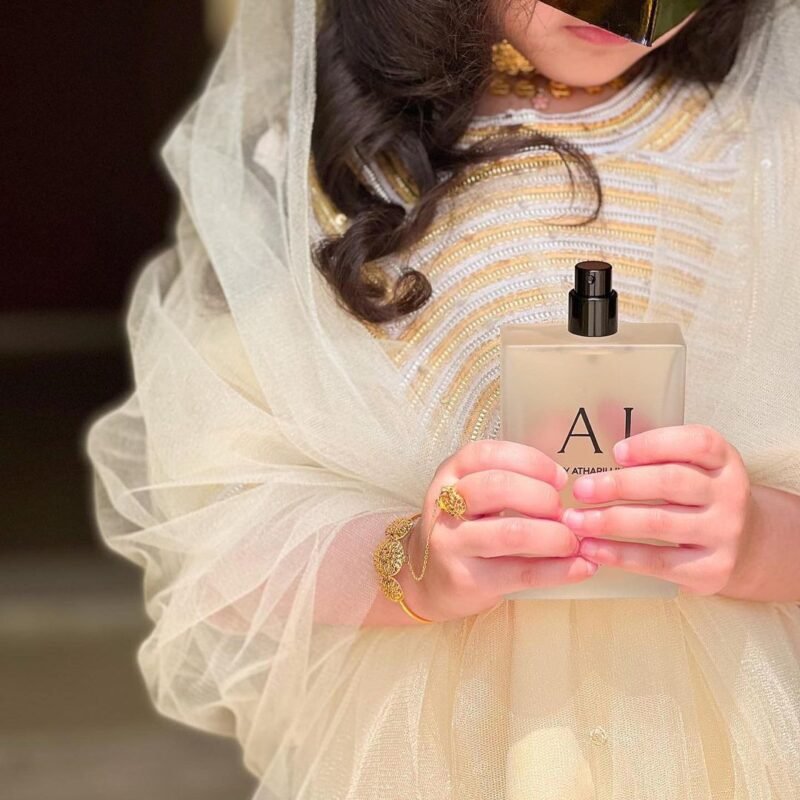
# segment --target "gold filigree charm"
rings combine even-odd
[[[525,79],[520,79],[515,85],[514,92],[517,96],[527,98],[533,97],[537,92],[537,88],[536,84],[529,80]]]
[[[509,94],[511,90],[511,83],[506,78],[500,77],[496,77],[491,80],[490,89],[491,94],[498,96],[505,96]]]
[[[549,82],[549,87],[551,95],[556,98],[564,98],[572,95],[572,88],[565,83],[551,80]]]
[[[388,578],[397,574],[400,570],[405,562],[406,556],[405,551],[400,540],[392,537],[386,537],[374,551],[373,558],[374,565],[376,570],[381,577]]]
[[[521,74],[529,74],[535,72],[534,65],[506,39],[502,40],[492,45],[492,60],[494,68],[499,72],[507,75],[514,76]]]
[[[415,514],[410,517],[400,517],[391,521],[386,528],[385,533],[394,539],[401,540],[413,529],[415,521],[421,514]]]
[[[464,519],[463,515],[466,511],[466,503],[464,498],[458,491],[454,485],[450,485],[442,487],[436,503],[440,509],[457,518]]]
[[[390,600],[398,603],[404,599],[403,589],[397,580],[393,577],[381,576],[380,581],[380,587],[384,595]]]

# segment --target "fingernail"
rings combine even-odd
[[[587,569],[587,571],[590,575],[595,573],[597,570],[599,565],[593,562],[586,561]]]
[[[565,511],[563,517],[563,521],[569,528],[578,528],[582,527],[586,516],[581,512],[575,509],[570,508]]]
[[[626,461],[629,455],[629,443],[625,440],[621,440],[614,445],[613,452],[615,459],[620,463]]]
[[[566,485],[568,481],[568,475],[566,471],[560,465],[557,469],[556,485],[558,489],[562,489]]]
[[[577,480],[573,486],[573,493],[579,493],[587,498],[591,497],[595,492],[595,482],[593,478],[589,477],[582,477]]]

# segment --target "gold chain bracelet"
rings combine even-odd
[[[399,572],[404,563],[408,562],[410,571],[414,574],[402,541],[412,529],[415,521],[421,514],[417,513],[410,516],[396,518],[390,522],[385,531],[385,537],[375,550],[373,554],[373,562],[379,578],[379,584],[382,592],[388,599],[399,604],[406,614],[417,621],[423,623],[429,623],[434,622],[414,612],[406,604],[402,587],[394,576]],[[427,546],[426,550],[425,565],[427,562]],[[424,568],[419,579],[424,575]]]
[[[428,533],[424,550],[422,566],[418,576],[415,572],[409,556],[407,555],[407,561],[409,569],[413,579],[418,582],[421,581],[424,576],[427,566],[429,558],[429,552],[432,529],[433,529],[433,523],[431,523]],[[414,518],[415,519],[421,515],[417,514]],[[436,512],[438,515],[438,507]]]

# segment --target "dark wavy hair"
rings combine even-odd
[[[344,234],[324,237],[313,248],[314,263],[332,287],[341,306],[360,320],[380,324],[408,314],[424,305],[433,291],[425,274],[409,268],[391,285],[380,285],[368,277],[363,265],[412,245],[423,236],[435,213],[437,203],[458,179],[464,167],[531,147],[555,151],[564,163],[575,189],[573,166],[589,184],[596,198],[595,211],[579,224],[595,221],[603,203],[601,181],[589,155],[564,139],[508,125],[507,136],[477,142],[469,148],[455,148],[492,76],[491,43],[501,38],[502,2],[491,0],[327,0],[317,37],[316,109],[312,137],[312,152],[320,186],[336,207],[350,219]],[[701,83],[710,94],[734,65],[748,11],[757,4],[748,0],[709,0],[676,36],[644,57],[679,80]],[[367,162],[387,153],[401,163],[419,189],[418,200],[410,211],[375,194],[359,180],[354,168],[354,153]],[[436,181],[440,169],[450,172],[448,179]]]

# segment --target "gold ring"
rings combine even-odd
[[[456,488],[455,485],[447,485],[442,487],[436,502],[439,508],[451,515],[460,519],[465,519],[463,515],[466,511],[466,501]]]

